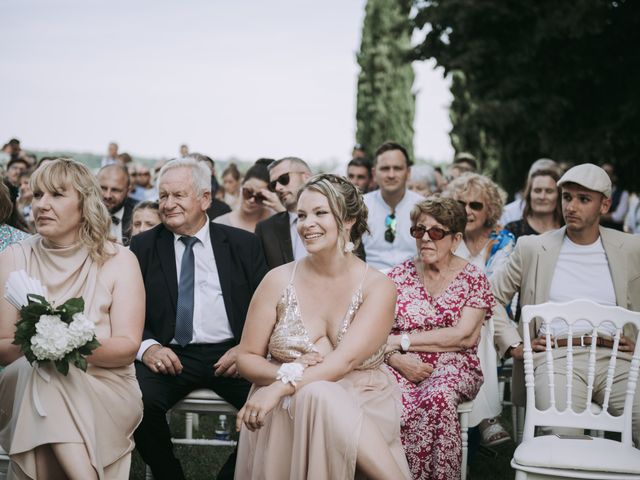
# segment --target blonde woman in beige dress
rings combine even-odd
[[[144,288],[136,259],[128,250],[109,240],[110,218],[101,201],[100,189],[90,171],[83,165],[68,159],[57,159],[36,171],[30,180],[34,193],[33,212],[38,234],[23,242],[12,246],[0,255],[0,285],[2,292],[10,272],[23,269],[32,277],[39,279],[48,288],[48,299],[58,304],[70,298],[83,296],[85,303],[85,314],[96,323],[96,335],[101,344],[88,359],[89,365],[86,373],[71,365],[67,376],[62,376],[50,362],[39,367],[46,375],[42,375],[31,366],[12,341],[19,312],[3,298],[0,299],[0,365],[7,366],[0,375],[0,445],[9,453],[11,461],[9,478],[26,479],[129,479],[132,434],[142,416],[141,394],[135,376],[133,362],[140,343],[144,319]]]
[[[299,194],[297,230],[309,254],[305,259],[273,269],[257,289],[249,309],[237,360],[240,374],[255,384],[245,406],[239,411],[237,427],[241,430],[235,479],[347,479],[351,478],[394,479],[411,478],[400,440],[400,395],[396,382],[383,363],[385,340],[393,323],[396,294],[394,285],[388,278],[359,260],[352,252],[366,229],[367,209],[358,190],[345,179],[332,175],[319,175],[310,179]]]

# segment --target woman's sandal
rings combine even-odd
[[[511,440],[510,434],[508,433],[500,423],[498,416],[493,418],[483,420],[479,425],[481,437],[481,445],[488,447],[493,447],[507,442]]]

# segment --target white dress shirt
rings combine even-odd
[[[386,218],[393,210],[383,199],[379,189],[364,195],[364,201],[368,209],[368,224],[371,234],[365,234],[362,239],[367,263],[379,270],[386,271],[417,254],[416,240],[409,233],[411,225],[410,212],[414,205],[425,198],[410,190],[406,190],[404,197],[395,208],[396,228],[396,235],[393,242],[388,242],[384,239],[386,227],[385,222]]]
[[[233,339],[233,335],[226,312],[216,263],[210,238],[209,225],[210,221],[207,216],[206,224],[194,235],[199,241],[194,244],[193,249],[195,265],[193,326],[193,336],[190,344],[221,343]],[[179,283],[182,258],[186,247],[183,242],[179,240],[182,235],[174,234],[174,244],[177,278]],[[137,355],[137,359],[141,361],[143,352],[152,345],[160,343],[153,339],[148,339],[143,341]],[[171,344],[176,344],[175,340],[171,340]]]
[[[122,244],[123,240],[122,222],[124,213],[124,205],[116,212],[110,215],[119,219],[117,226],[113,221],[111,227],[111,235],[116,239],[117,243]]]
[[[290,233],[294,260],[297,261],[307,256],[308,254],[297,231],[297,225],[298,217],[296,213],[288,212],[289,217],[290,229]]]

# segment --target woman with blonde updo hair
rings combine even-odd
[[[411,478],[400,440],[400,397],[395,379],[383,365],[385,342],[394,320],[395,287],[389,279],[357,258],[353,253],[367,227],[367,208],[358,189],[342,177],[325,174],[311,177],[299,192],[297,207],[297,230],[308,252],[308,256],[270,271],[259,286],[251,302],[239,348],[237,364],[240,374],[254,383],[249,398],[237,416],[237,428],[241,430],[235,478],[291,479],[308,478],[310,471],[314,478],[354,478],[357,474],[372,479]]]
[[[84,314],[95,323],[95,332],[100,345],[88,358],[86,373],[71,365],[65,377],[49,362],[34,368],[12,342],[20,312],[2,296],[0,300],[0,365],[6,366],[0,377],[0,445],[10,454],[12,478],[25,479],[127,479],[129,475],[132,434],[142,417],[141,395],[132,365],[141,340],[144,317],[144,289],[137,260],[132,253],[109,238],[111,219],[102,201],[99,184],[85,165],[61,157],[50,162],[35,171],[30,181],[34,195],[32,208],[37,234],[21,243],[12,245],[0,255],[0,285],[3,289],[11,272],[21,270],[42,283],[47,289],[47,300],[58,305],[71,298],[83,297],[85,304]]]
[[[455,253],[483,271],[489,279],[497,271],[507,262],[509,256],[515,247],[515,236],[498,224],[504,205],[506,194],[497,184],[487,177],[474,173],[466,173],[457,178],[449,184],[445,193],[460,203],[465,210],[467,221],[462,242],[458,246]],[[500,423],[499,418],[502,408],[499,396],[496,354],[494,343],[494,322],[492,318],[482,328],[478,354],[481,362],[484,379],[484,383],[474,402],[469,422],[470,427],[479,426],[481,442],[484,446],[491,447],[510,441],[510,435]]]

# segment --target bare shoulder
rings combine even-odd
[[[279,298],[282,292],[286,287],[290,280],[292,275],[295,262],[293,262],[282,265],[271,270],[264,276],[258,288],[262,294],[272,297],[276,297]]]
[[[111,280],[115,281],[119,278],[140,272],[140,269],[138,261],[136,257],[128,248],[118,244],[114,244],[113,246],[115,253],[107,259],[101,267],[102,273],[104,275]]]
[[[369,266],[363,286],[363,293],[365,296],[374,295],[374,297],[380,295],[389,295],[395,298],[396,292],[396,284],[386,275],[374,268]]]

